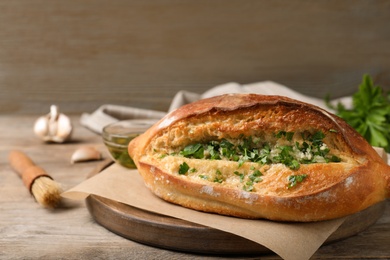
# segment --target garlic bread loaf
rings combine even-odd
[[[285,97],[250,94],[228,94],[198,101],[184,106],[168,114],[143,134],[132,140],[128,148],[129,152],[145,182],[146,186],[157,196],[169,202],[200,211],[253,219],[262,218],[279,221],[295,221],[302,222],[326,220],[353,214],[389,197],[390,193],[390,168],[364,138],[353,129],[342,119],[318,107]]]

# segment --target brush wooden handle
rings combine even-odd
[[[33,183],[38,177],[42,177],[43,176],[51,178],[46,172],[44,169],[38,166],[24,153],[20,151],[15,150],[10,152],[9,157],[9,162],[14,171],[22,178],[24,184],[30,191],[31,193],[31,188]]]

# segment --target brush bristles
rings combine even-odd
[[[38,178],[34,181],[34,182],[31,188],[32,193],[38,203],[48,208],[55,208],[59,203],[61,199],[60,195],[62,190],[59,184],[48,177],[43,176]]]

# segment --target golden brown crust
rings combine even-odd
[[[390,192],[389,167],[363,138],[342,119],[315,106],[280,96],[269,96],[250,94],[229,94],[202,100],[186,105],[170,113],[142,135],[134,139],[129,145],[129,154],[133,159],[148,188],[158,196],[168,201],[190,208],[203,211],[246,218],[264,218],[285,221],[316,221],[340,217],[354,213],[389,197]],[[301,133],[321,131],[326,134],[324,141],[330,147],[332,152],[343,158],[341,163],[319,163],[303,165],[297,170],[292,170],[284,165],[277,164],[269,166],[265,171],[262,182],[256,183],[256,191],[248,192],[236,187],[233,173],[237,167],[237,162],[217,161],[185,158],[178,156],[162,156],[179,150],[192,143],[244,136],[260,135],[266,138],[281,130]],[[183,161],[202,172],[210,172],[220,168],[227,181],[221,184],[199,179],[199,173],[193,175],[178,175],[178,170]],[[291,175],[308,174],[308,179],[292,189],[286,188],[286,179]],[[257,165],[246,162],[240,170],[244,170]]]

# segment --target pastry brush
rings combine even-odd
[[[47,173],[44,169],[38,166],[24,153],[20,151],[14,150],[9,153],[9,162],[13,170],[22,178],[24,185],[28,188],[30,192],[38,203],[43,206],[47,208],[54,208],[59,205],[61,199],[60,195],[62,191],[60,184],[54,181]]]

